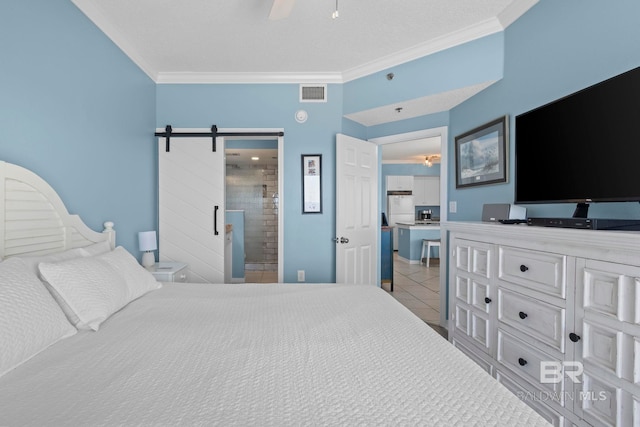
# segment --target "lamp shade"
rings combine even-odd
[[[143,252],[152,251],[157,250],[157,244],[156,231],[148,231],[144,232],[138,232],[139,246],[139,250]]]

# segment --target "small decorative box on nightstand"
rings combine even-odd
[[[157,281],[164,282],[187,282],[187,264],[179,262],[158,262],[148,269],[156,279]]]

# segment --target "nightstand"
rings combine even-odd
[[[187,282],[187,264],[179,262],[158,262],[148,269],[158,282]]]

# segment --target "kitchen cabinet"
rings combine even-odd
[[[386,178],[386,191],[413,191],[414,183],[414,176],[388,175]]]
[[[417,206],[440,206],[440,178],[437,176],[415,176],[414,179],[413,188],[414,204]]]

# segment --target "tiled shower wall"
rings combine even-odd
[[[252,164],[250,165],[227,165],[226,174],[226,210],[245,210],[245,263],[247,269],[268,270],[277,270],[278,226],[278,210],[274,203],[273,195],[277,194],[278,186],[277,165],[260,165]]]

